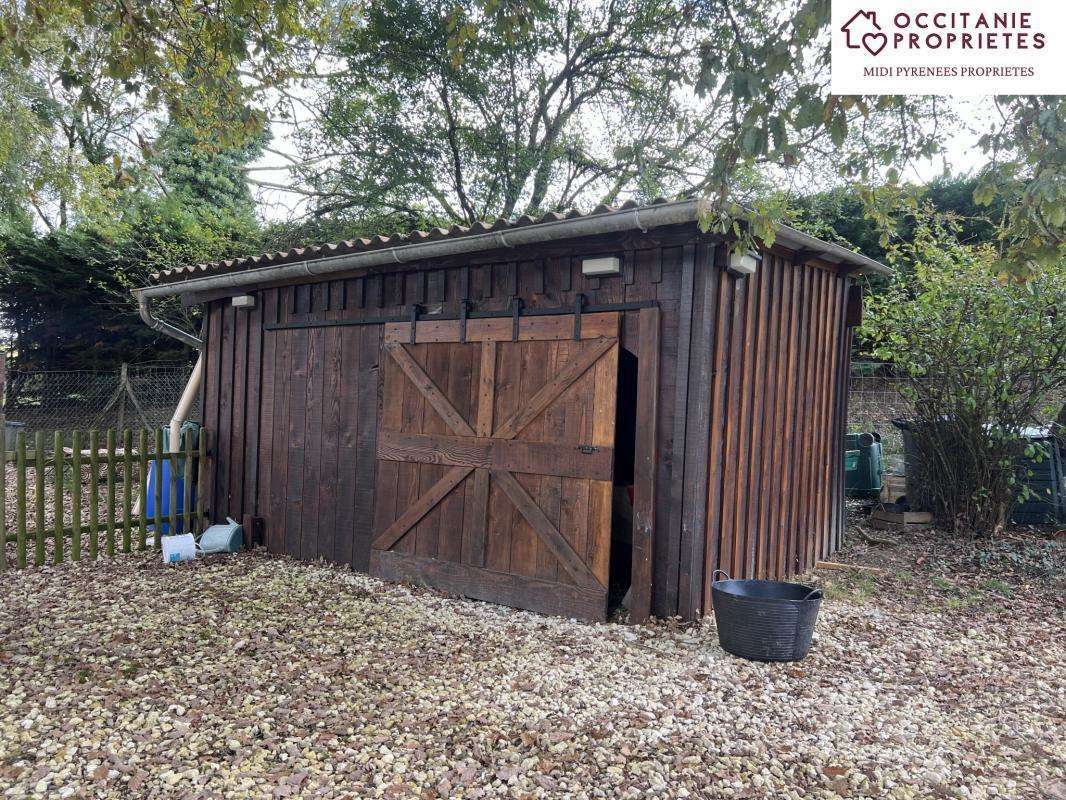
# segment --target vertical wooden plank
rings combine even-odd
[[[495,396],[496,366],[497,360],[497,345],[495,341],[488,341],[481,344],[480,359],[478,409],[476,430],[479,437],[490,437],[494,428],[493,408]]]
[[[693,314],[695,245],[687,244],[682,249],[680,310],[674,419],[669,519],[666,535],[668,540],[666,550],[666,584],[665,589],[667,606],[674,614],[678,606],[681,534],[686,463],[684,450],[687,437],[687,415]]]
[[[106,434],[106,486],[107,494],[106,517],[106,552],[109,557],[113,557],[116,551],[115,546],[116,522],[116,433],[114,429],[108,428]]]
[[[72,523],[71,546],[71,560],[76,562],[81,560],[81,531],[82,515],[81,511],[82,489],[81,449],[82,443],[81,432],[76,429],[71,432],[72,451],[71,466],[71,515]]]
[[[6,423],[6,377],[7,373],[6,360],[6,354],[0,352],[0,572],[8,568],[7,545],[8,538],[6,505],[7,501],[7,471],[8,453]]]
[[[404,379],[400,368],[391,357],[384,354],[380,366],[382,386],[382,398],[379,417],[380,431],[400,431],[403,417],[402,410]],[[377,463],[378,476],[377,483],[380,496],[376,506],[374,532],[380,533],[389,527],[401,512],[397,512],[397,491],[400,465],[396,462],[382,460]]]
[[[342,518],[341,505],[351,508],[354,501],[352,494],[341,495],[338,478],[342,431],[342,406],[345,398],[357,393],[359,384],[345,384],[343,378],[343,328],[333,327],[324,329],[321,359],[323,363],[322,373],[321,424],[316,436],[321,439],[317,505],[319,517],[318,556],[327,560],[346,564],[351,562],[351,528],[341,529],[338,523]],[[338,315],[331,313],[328,318],[335,319]],[[359,421],[353,421],[357,430]]]
[[[137,523],[138,527],[137,549],[141,551],[145,550],[147,545],[147,528],[146,519],[147,515],[148,483],[148,446],[147,429],[141,428],[138,433],[138,483],[139,511]]]
[[[180,441],[167,446],[166,459],[169,469],[169,479],[167,483],[168,501],[168,533],[174,536],[178,531],[177,523],[178,519],[177,507],[179,498],[178,483],[181,477],[179,469],[177,449],[180,445]]]
[[[760,514],[762,502],[762,471],[766,430],[765,408],[767,367],[769,362],[767,355],[767,341],[775,310],[772,304],[771,287],[773,283],[772,256],[766,253],[758,274],[757,323],[754,338],[753,364],[751,388],[751,429],[749,443],[745,497],[747,535],[744,560],[744,574],[751,578],[762,578],[758,566],[758,555],[761,538],[765,535]]]
[[[357,411],[358,415],[355,506],[352,563],[353,567],[362,571],[368,570],[374,521],[381,495],[377,482],[376,459],[378,421],[382,416],[382,391],[380,362],[382,326],[360,328],[358,346],[358,378]]]
[[[53,437],[53,476],[54,544],[54,564],[61,564],[64,559],[64,474],[65,460],[63,450],[63,437],[61,432],[56,430]]]
[[[203,428],[214,432],[218,431],[220,407],[219,400],[220,388],[223,378],[221,363],[222,310],[221,303],[216,301],[208,304],[205,308],[204,367],[204,383],[202,395],[203,411],[201,418]],[[211,512],[219,505],[216,495],[216,481],[215,476],[218,459],[217,453],[211,453],[210,458],[209,481],[204,491],[204,503]],[[155,446],[155,469],[157,477],[162,465],[159,456],[160,448]],[[158,546],[161,531],[157,523],[155,530],[155,539]]]
[[[544,514],[558,530],[562,530],[561,514],[562,510],[563,483],[564,479],[557,476],[540,476],[539,494],[536,499]],[[566,418],[570,404],[560,397],[561,402],[552,403],[543,413],[540,422],[540,439],[548,441],[557,439],[560,431],[565,430]],[[557,557],[547,545],[538,539],[536,553],[535,577],[551,581],[558,581],[559,565]],[[561,369],[559,342],[544,342],[543,346],[546,354],[543,359],[546,367],[545,376],[554,376]]]
[[[812,489],[810,494],[808,523],[810,532],[806,557],[803,563],[804,570],[810,567],[821,555],[823,527],[822,508],[824,490],[823,465],[826,460],[825,456],[826,436],[825,430],[826,374],[825,362],[829,348],[827,341],[830,324],[831,305],[830,300],[830,277],[823,269],[818,269],[819,289],[818,298],[819,310],[815,335],[816,346],[812,366],[813,372],[812,379],[814,396],[813,403],[813,434],[810,444],[812,452],[811,466],[812,478]]]
[[[835,510],[832,504],[835,496],[834,465],[843,451],[843,442],[837,438],[837,406],[839,357],[842,337],[844,304],[847,300],[843,290],[843,279],[835,275],[827,275],[829,285],[827,301],[830,305],[830,313],[827,320],[828,330],[825,343],[827,352],[824,364],[825,373],[824,380],[825,399],[823,406],[825,425],[823,440],[824,455],[822,461],[822,504],[820,514],[820,525],[822,529],[822,537],[820,559],[828,558],[832,548],[833,522]]]
[[[708,450],[707,544],[702,593],[702,606],[706,614],[711,605],[711,586],[713,574],[719,567],[722,538],[722,500],[727,491],[723,482],[724,432],[731,409],[726,406],[725,401],[728,392],[730,367],[729,361],[732,319],[732,295],[734,283],[725,273],[720,273],[718,282],[716,302],[717,308],[714,338],[714,368],[710,418],[710,436]]]
[[[273,444],[275,433],[275,388],[283,378],[276,372],[275,359],[279,339],[283,334],[279,332],[262,330],[260,334],[262,341],[262,362],[258,403],[259,411],[259,434],[256,464],[256,495],[253,512],[265,519],[265,544],[268,550],[275,549],[277,529],[281,526],[272,515],[270,502],[271,480],[275,466],[273,456]],[[279,290],[275,288],[262,291],[263,318],[262,323],[278,323],[278,296]]]
[[[590,480],[589,485],[589,520],[587,537],[586,562],[592,572],[604,587],[608,587],[613,493],[613,482]],[[609,447],[614,446],[614,435],[616,412],[619,347],[618,342],[602,356],[591,370],[594,382],[594,391],[592,411],[592,446]]]
[[[232,405],[229,441],[227,445],[229,465],[227,493],[228,500],[228,514],[239,521],[246,510],[244,505],[245,461],[247,426],[249,356],[250,339],[255,337],[250,329],[251,309],[233,309],[233,356],[231,376],[232,388]],[[329,303],[324,291],[316,294],[316,308]],[[181,449],[178,442],[171,446],[176,450]],[[325,289],[328,284],[318,284]]]
[[[202,533],[207,526],[204,499],[208,477],[208,456],[210,431],[202,429],[199,437],[197,458],[196,511],[196,519],[194,524],[197,532]]]
[[[478,381],[477,368],[480,362],[480,347],[475,344],[453,343],[447,346],[450,352],[446,381],[442,387],[460,414],[476,428],[478,401]],[[469,478],[440,503],[440,520],[437,541],[437,559],[454,563],[461,561],[462,556],[463,534],[467,490],[475,478]]]
[[[133,490],[132,467],[132,452],[133,444],[132,431],[128,428],[123,431],[123,509],[122,536],[122,552],[127,553],[132,552],[132,506]]]
[[[35,435],[34,448],[35,480],[35,566],[42,566],[45,561],[45,462],[44,435],[43,431],[37,431]]]
[[[701,614],[703,595],[703,571],[706,555],[709,448],[714,366],[714,334],[717,318],[716,292],[719,279],[719,271],[715,262],[714,246],[700,246],[699,251],[699,273],[694,283],[694,300],[698,302],[700,323],[691,353],[689,401],[686,412],[689,418],[685,447],[685,479],[684,483],[679,576],[679,612],[683,618],[692,619]]]
[[[193,514],[192,508],[193,500],[193,457],[192,436],[185,437],[183,450],[184,454],[183,465],[183,495],[182,502],[183,516],[182,533],[191,533]]]
[[[292,331],[292,343],[291,378],[289,383],[288,434],[284,442],[287,449],[287,468],[284,484],[284,513],[286,536],[286,552],[296,558],[304,557],[303,527],[304,523],[305,457],[308,396],[310,389],[310,369],[312,362],[310,355],[310,332],[306,329]],[[314,557],[311,552],[305,557]]]
[[[816,517],[817,545],[812,554],[812,563],[827,554],[828,520],[828,475],[831,456],[830,451],[832,445],[831,416],[832,387],[834,378],[833,367],[836,344],[837,277],[823,270],[824,279],[824,297],[825,309],[820,344],[820,356],[818,382],[820,395],[819,404],[819,431],[817,473],[817,494]]]
[[[223,306],[220,321],[222,328],[219,346],[220,378],[218,389],[218,412],[214,452],[215,484],[213,513],[219,520],[231,514],[231,481],[232,465],[231,461],[232,427],[235,400],[234,391],[235,319],[236,309],[227,304]],[[306,304],[300,308],[308,308],[311,299],[308,292]]]
[[[811,551],[810,542],[813,536],[811,525],[813,514],[812,496],[814,491],[814,448],[812,443],[816,435],[817,426],[815,418],[815,382],[822,295],[821,288],[822,271],[812,267],[804,267],[808,273],[809,288],[807,304],[810,314],[804,336],[805,357],[803,387],[804,397],[804,413],[802,460],[801,475],[800,504],[801,509],[798,520],[799,533],[794,570],[801,571],[805,570]]]
[[[301,480],[301,558],[308,560],[323,557],[327,550],[332,558],[333,542],[333,531],[324,529],[322,525],[323,519],[318,503],[321,478],[322,423],[324,402],[323,393],[323,384],[325,369],[323,346],[326,329],[318,328],[309,331],[307,335],[307,377],[304,386],[303,473]]]
[[[638,374],[634,482],[633,532],[630,607],[630,621],[636,624],[644,623],[650,617],[653,569],[652,562],[657,517],[656,496],[656,475],[658,459],[658,414],[661,311],[657,306],[640,310],[638,353]]]
[[[352,565],[356,548],[355,533],[357,493],[361,479],[358,470],[358,435],[362,426],[371,422],[362,418],[359,408],[359,398],[365,390],[359,362],[359,348],[362,331],[360,327],[339,328],[339,338],[335,346],[337,350],[336,379],[339,383],[337,420],[338,434],[336,465],[336,509],[334,514],[335,542],[335,558],[337,562]]]
[[[248,312],[247,331],[248,342],[247,373],[244,402],[244,434],[240,443],[243,448],[242,456],[244,467],[243,489],[241,501],[242,512],[258,515],[257,500],[258,496],[260,427],[262,410],[261,400],[264,390],[262,379],[264,359],[264,338],[267,334],[263,330],[265,292],[257,293],[255,307]],[[343,310],[344,300],[344,283],[337,283],[336,300],[331,294],[331,303],[335,302]]]
[[[484,564],[486,568],[502,572],[510,572],[511,545],[514,527],[519,523],[516,510],[495,480],[490,480],[489,485],[488,519],[485,537]],[[494,408],[494,427],[498,427],[500,421],[506,420],[523,403],[520,394],[520,362],[517,355],[516,343],[500,342],[497,346],[498,359],[496,369]]]
[[[483,566],[485,562],[487,521],[490,491],[490,475],[488,469],[476,469],[472,481],[472,493],[464,514],[465,519],[461,561],[474,566]],[[497,352],[496,342],[488,341],[480,344],[477,392],[477,412],[475,429],[479,437],[491,437],[494,426],[493,415],[494,411]]]
[[[289,411],[293,385],[298,379],[292,370],[294,344],[297,337],[295,331],[279,331],[274,334],[276,345],[274,380],[274,402],[269,489],[269,511],[270,525],[267,530],[268,549],[281,553],[298,552],[299,542],[296,534],[287,529],[287,486],[289,447]],[[287,286],[285,290],[279,290],[279,313],[281,322],[288,322],[286,295],[293,288]]]
[[[89,470],[89,556],[93,561],[99,557],[99,450],[100,446],[98,429],[92,429],[89,433],[90,466]],[[146,509],[146,495],[145,495],[142,500]]]
[[[26,465],[26,444],[24,431],[19,430],[16,435],[16,565],[18,569],[25,569],[27,565],[27,519],[26,498],[27,494]]]
[[[809,331],[813,314],[812,302],[813,270],[802,264],[794,264],[797,275],[797,295],[798,315],[794,401],[795,419],[795,444],[790,454],[793,461],[791,470],[793,487],[790,506],[789,545],[786,555],[787,565],[785,574],[791,574],[798,570],[802,543],[807,533],[804,519],[807,485],[805,466],[809,451],[807,444],[809,413],[809,394],[807,382]]]
[[[153,452],[152,457],[154,462],[153,489],[154,511],[154,547],[157,549],[161,548],[161,539],[163,532],[162,500],[163,496],[162,476],[163,466],[163,442],[161,429],[157,427],[154,433]]]
[[[767,576],[773,579],[781,579],[782,573],[780,554],[787,535],[784,510],[787,493],[784,489],[787,476],[786,459],[782,457],[781,450],[792,427],[792,421],[785,414],[788,390],[788,357],[790,349],[789,330],[792,309],[791,268],[782,258],[775,260],[777,279],[774,343],[773,416],[771,445],[767,453],[767,461],[773,488],[769,493],[768,515],[770,536],[767,541],[765,568]]]
[[[735,497],[738,469],[739,435],[742,397],[741,392],[744,358],[744,338],[749,282],[743,278],[729,277],[732,286],[731,327],[729,354],[728,390],[726,402],[727,412],[724,419],[723,452],[723,494],[720,536],[719,568],[723,570],[731,577],[737,577],[736,553],[737,549],[735,520],[736,516],[736,501]]]
[[[444,513],[444,500],[439,504],[418,523],[409,535],[414,537],[416,555],[435,559],[438,553],[441,518]],[[453,345],[443,343],[418,346],[423,352],[423,361],[427,376],[444,392],[448,387],[448,373],[453,360]],[[419,469],[419,496],[425,493],[445,475],[447,467],[429,464],[422,464]],[[437,412],[427,403],[424,418],[422,432],[428,434],[444,434],[452,432]],[[455,494],[451,492],[449,498]]]
[[[733,565],[733,577],[751,578],[750,550],[751,530],[749,515],[752,499],[750,477],[750,468],[752,461],[752,432],[755,426],[754,419],[755,385],[759,363],[756,350],[757,336],[762,321],[760,317],[761,304],[760,295],[764,276],[758,273],[743,279],[748,283],[746,300],[747,304],[745,315],[743,372],[741,377],[737,477],[735,488],[734,540],[736,544]]]

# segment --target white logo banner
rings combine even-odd
[[[927,0],[832,0],[832,60],[831,91],[836,94],[1030,95],[1035,94],[1066,94],[1066,0]]]

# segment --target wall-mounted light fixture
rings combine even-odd
[[[235,308],[244,309],[251,309],[255,307],[256,299],[254,295],[245,294],[231,297],[231,306]]]
[[[737,276],[745,276],[754,274],[757,270],[761,259],[760,255],[754,251],[749,251],[741,253],[731,251],[729,255],[729,259],[727,268],[729,272]]]
[[[617,275],[621,273],[621,259],[615,255],[606,257],[586,258],[582,260],[582,274],[586,276],[595,277]]]

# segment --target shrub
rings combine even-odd
[[[962,246],[942,223],[927,221],[921,225],[914,242],[894,255],[912,263],[885,292],[869,298],[863,331],[876,357],[894,362],[914,411],[910,426],[921,470],[908,481],[912,504],[933,512],[939,527],[976,536],[993,535],[1004,526],[1011,506],[1019,492],[1019,457],[1030,448],[1022,429],[1048,416],[1050,403],[1066,388],[1066,265],[1060,263],[1022,283],[995,275],[992,250]]]

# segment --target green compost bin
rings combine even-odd
[[[847,434],[845,438],[845,492],[848,497],[857,498],[875,498],[879,496],[882,486],[882,476],[884,472],[884,460],[880,434],[874,432]]]

